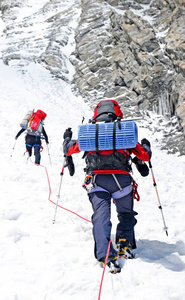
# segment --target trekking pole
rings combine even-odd
[[[57,211],[58,203],[60,197],[60,193],[62,182],[64,171],[66,158],[64,155],[64,163],[63,164],[61,174],[60,172],[61,177],[60,181],[58,194],[57,197],[58,198],[57,201],[55,209],[54,217],[53,222],[54,225],[56,220],[56,215]]]
[[[50,155],[48,144],[46,142],[48,153],[50,164],[51,165],[52,165]]]
[[[154,175],[152,168],[152,165],[150,159],[149,162],[149,167],[151,171],[153,182],[153,184],[155,188],[158,200],[159,205],[158,208],[160,209],[163,221],[164,227],[165,228],[163,228],[166,233],[167,237],[168,235],[168,227],[166,225],[162,209],[162,206],[160,201],[158,192],[157,187],[157,186]]]
[[[12,154],[11,152],[10,159],[12,157],[14,149],[15,149],[16,141],[15,139],[14,145],[12,149]]]

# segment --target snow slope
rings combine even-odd
[[[145,137],[151,141],[153,153],[152,160],[153,169],[166,223],[168,227],[168,237],[164,232],[163,223],[151,174],[146,178],[141,178],[134,167],[134,177],[139,185],[140,202],[135,202],[135,210],[138,212],[136,230],[137,247],[135,260],[126,261],[120,274],[111,275],[106,267],[100,298],[99,293],[103,270],[99,266],[94,257],[94,246],[91,223],[59,207],[58,206],[55,225],[53,221],[56,206],[50,202],[57,202],[61,177],[60,174],[63,162],[62,144],[64,131],[67,127],[72,127],[74,139],[77,137],[77,128],[84,115],[86,123],[93,113],[85,102],[79,97],[74,96],[69,85],[60,80],[54,79],[48,71],[38,64],[32,63],[24,67],[24,72],[13,66],[5,66],[0,60],[0,88],[1,100],[0,113],[1,127],[0,134],[1,138],[0,157],[1,161],[0,176],[1,185],[0,202],[0,292],[1,300],[77,300],[81,299],[96,300],[128,299],[135,300],[183,300],[185,296],[185,206],[184,197],[185,157],[174,155],[170,155],[159,149],[154,135],[148,130],[146,121],[139,121],[139,140]],[[47,114],[45,128],[49,138],[49,149],[43,141],[44,149],[42,153],[41,166],[36,166],[25,156],[24,135],[23,133],[15,143],[14,137],[20,128],[19,124],[27,111],[32,108],[44,110]],[[82,154],[74,155],[76,171],[74,176],[70,177],[67,170],[65,169],[61,187],[59,205],[72,211],[89,220],[91,219],[92,210],[86,194],[82,187],[84,176]],[[112,205],[112,242],[114,238],[117,219],[114,205]]]

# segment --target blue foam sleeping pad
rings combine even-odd
[[[136,123],[133,121],[120,121],[121,129],[118,128],[118,123],[116,122],[115,145],[115,149],[125,149],[134,148],[138,141],[138,132]],[[78,137],[79,149],[82,151],[96,151],[96,124],[86,124],[84,125],[78,125]],[[114,122],[109,123],[98,123],[98,150],[113,150],[113,130]]]

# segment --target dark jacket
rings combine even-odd
[[[147,145],[141,145],[137,143],[136,147],[131,149],[117,149],[114,154],[112,150],[105,150],[99,151],[99,155],[94,151],[88,151],[85,156],[87,166],[86,173],[103,174],[128,174],[131,170],[129,164],[130,154],[134,154],[138,158],[143,161],[149,161],[151,157],[151,148]],[[79,149],[77,140],[71,140],[68,136],[63,143],[63,147],[64,155],[69,156],[73,154],[81,152]]]
[[[42,131],[42,133],[45,139],[46,143],[48,143],[48,137],[44,128],[43,126]],[[16,138],[17,139],[26,129],[22,129],[17,133]],[[39,135],[38,138],[40,139]],[[29,135],[29,133],[26,134]]]

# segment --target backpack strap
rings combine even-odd
[[[113,154],[116,150],[116,122],[114,122],[113,129]]]
[[[87,153],[87,151],[84,151],[82,158],[83,159],[86,157]]]
[[[121,130],[121,125],[120,118],[116,118],[118,119],[117,122],[114,122],[113,129],[113,154],[116,150],[116,124],[118,124],[118,129]]]
[[[96,123],[96,134],[95,138],[96,148],[96,154],[99,154],[98,139],[98,134],[99,128],[99,124]]]
[[[118,127],[120,131],[121,129],[121,117],[117,117]]]
[[[32,124],[32,122],[36,114],[36,112],[33,112],[31,116],[28,124],[28,128],[31,128]]]

